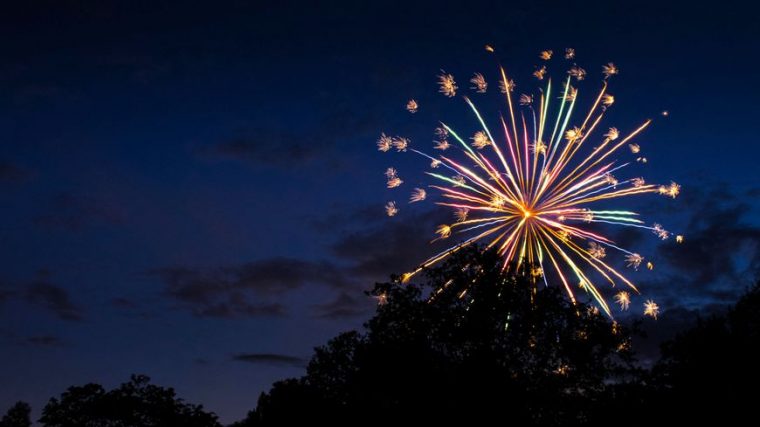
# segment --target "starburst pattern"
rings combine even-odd
[[[644,305],[645,309],[644,310],[644,314],[651,317],[655,319],[658,317],[660,308],[659,307],[653,300],[647,300]]]
[[[602,66],[603,74],[605,76],[605,80],[613,75],[617,75],[619,72],[618,68],[612,63],[611,62],[607,64]]]
[[[465,208],[459,208],[455,210],[455,218],[457,222],[462,222],[466,221],[469,213],[469,209]]]
[[[385,211],[387,216],[391,217],[395,216],[398,212],[395,201],[389,201],[385,206]]]
[[[627,267],[628,266],[633,268],[637,271],[643,260],[644,259],[640,254],[636,253],[630,253],[632,254],[628,254],[625,258]]]
[[[387,188],[395,188],[400,186],[403,182],[398,176],[396,169],[391,167],[386,170],[385,175],[387,179]]]
[[[441,73],[438,77],[439,88],[439,92],[443,94],[448,97],[454,97],[458,88],[454,79],[453,75],[449,74],[442,70]]]
[[[426,190],[425,190],[421,188],[415,188],[412,193],[410,197],[410,203],[418,202],[423,201],[425,200],[427,195]]]
[[[392,139],[392,144],[395,149],[399,152],[406,152],[410,141],[406,138],[400,137],[396,137]]]
[[[626,291],[619,291],[615,296],[615,302],[619,304],[622,311],[623,310],[628,310],[630,303],[630,293]]]
[[[591,256],[597,259],[601,259],[605,257],[606,255],[606,251],[605,247],[595,242],[591,242],[589,245],[588,252]]]
[[[450,143],[446,140],[441,140],[439,141],[435,141],[435,145],[434,147],[435,149],[444,151],[450,148]]]
[[[500,91],[502,94],[506,94],[509,92],[513,92],[516,86],[515,82],[512,80],[499,80],[499,87]]]
[[[474,90],[478,93],[486,93],[488,85],[484,77],[481,73],[475,73],[469,81],[474,85],[470,88]]]
[[[416,100],[412,99],[411,99],[407,102],[406,106],[406,110],[411,113],[413,114],[417,112],[419,107],[419,106]]]
[[[586,71],[582,68],[577,66],[573,66],[568,72],[569,75],[575,78],[579,81],[584,80],[586,75]]]
[[[377,142],[377,146],[379,151],[386,152],[390,150],[393,144],[393,139],[383,133],[382,133],[380,137]]]
[[[577,88],[573,87],[574,86],[569,86],[567,93],[564,96],[565,101],[571,102],[575,100],[577,96],[578,92]]]
[[[647,184],[646,183],[645,179],[641,177],[636,177],[638,178],[634,178],[631,180],[631,184],[634,188],[638,188],[642,187]]]
[[[533,76],[535,77],[539,80],[543,80],[547,72],[547,70],[546,66],[542,66],[533,72]]]
[[[486,133],[482,131],[478,131],[472,138],[472,146],[478,149],[482,149],[487,146],[491,145],[491,141]]]
[[[450,237],[451,233],[451,226],[447,225],[443,224],[445,225],[441,225],[437,228],[436,232],[440,237],[438,238],[443,239]]]
[[[647,184],[642,177],[618,178],[634,162],[617,163],[612,156],[626,147],[637,153],[633,139],[647,129],[651,120],[622,133],[615,127],[609,127],[602,139],[597,136],[603,118],[616,99],[607,92],[607,78],[617,73],[617,69],[610,63],[604,66],[605,81],[599,93],[593,97],[588,110],[577,118],[572,114],[578,101],[578,89],[570,85],[571,79],[584,80],[586,71],[574,64],[559,91],[561,96],[552,95],[552,83],[550,78],[537,95],[524,94],[514,103],[512,92],[515,83],[500,69],[500,91],[506,101],[506,112],[496,128],[491,128],[470,99],[464,98],[481,127],[468,141],[444,123],[436,131],[436,149],[443,150],[455,144],[462,149],[463,160],[449,155],[432,156],[414,148],[408,150],[432,160],[431,165],[449,173],[426,172],[439,183],[430,187],[441,192],[437,205],[454,209],[454,222],[437,227],[437,240],[462,236],[453,246],[423,262],[418,268],[402,276],[403,282],[465,247],[480,243],[497,251],[503,258],[503,268],[510,269],[525,265],[543,272],[534,279],[554,277],[563,285],[570,299],[575,302],[578,288],[595,300],[597,308],[612,316],[604,294],[613,295],[622,310],[628,309],[632,293],[639,294],[638,288],[612,264],[619,261],[636,270],[646,261],[642,255],[619,246],[610,238],[600,233],[598,224],[624,226],[649,230],[662,240],[671,235],[660,224],[646,225],[636,212],[608,206],[615,199],[653,193],[675,198],[681,190],[678,184],[661,185]],[[438,76],[441,93],[454,97],[457,88],[452,76],[443,72]],[[532,74],[539,80],[545,80],[547,67],[541,66]],[[471,81],[476,91],[483,76],[478,73]],[[655,317],[659,308],[655,305],[644,314]],[[566,49],[566,59],[575,59],[575,50]],[[416,188],[411,201],[422,201]],[[391,145],[399,151],[394,138]],[[597,281],[602,281],[608,286],[603,288]],[[542,53],[543,60],[552,57]],[[521,114],[518,104],[525,106]]]

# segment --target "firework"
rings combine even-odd
[[[619,71],[616,66],[612,63],[611,62],[607,64],[602,66],[602,72],[606,79],[613,75],[618,75]]]
[[[417,112],[419,108],[419,106],[416,100],[414,99],[410,99],[407,103],[405,109],[409,112],[413,114]]]
[[[380,137],[377,142],[377,146],[379,151],[386,152],[390,150],[393,144],[393,139],[383,133]]]
[[[586,75],[586,71],[584,69],[577,66],[573,66],[568,72],[568,73],[571,77],[575,77],[578,81],[584,80]]]
[[[395,216],[398,212],[395,201],[389,201],[385,206],[385,211],[387,215],[387,216],[391,217]]]
[[[479,93],[486,93],[488,85],[484,77],[481,73],[475,73],[469,81],[474,85],[470,88]]]
[[[615,296],[615,300],[620,306],[621,310],[628,310],[630,303],[630,293],[626,291],[619,291]]]
[[[602,246],[595,242],[591,242],[589,245],[589,249],[587,251],[591,256],[597,259],[601,259],[605,257],[606,255],[606,250],[604,246]]]
[[[492,143],[486,133],[481,131],[477,131],[471,139],[473,139],[472,146],[480,150],[484,148]]]
[[[426,190],[425,190],[421,188],[415,188],[412,193],[410,197],[410,203],[420,202],[425,200],[427,195]]]
[[[434,148],[438,150],[448,150],[446,149],[450,148],[450,143],[446,140],[438,140],[440,141],[435,141],[435,145]]]
[[[535,77],[539,80],[543,80],[547,72],[547,70],[546,66],[542,66],[533,72],[533,76]]]
[[[406,138],[398,137],[394,137],[391,142],[393,146],[399,152],[405,152],[407,149],[409,142],[410,141]]]
[[[644,305],[645,309],[644,314],[653,318],[656,319],[659,313],[659,307],[655,302],[651,300],[647,300]]]
[[[448,97],[454,97],[458,88],[455,81],[453,75],[449,74],[442,70],[440,75],[438,76],[439,82],[439,92],[443,94]]]
[[[631,141],[651,124],[650,119],[624,133],[611,126],[604,134],[599,123],[616,99],[607,92],[609,77],[619,73],[614,64],[603,65],[604,80],[588,111],[578,117],[573,115],[580,90],[570,85],[572,80],[580,81],[586,77],[586,71],[573,63],[557,95],[552,95],[552,82],[545,66],[538,67],[533,74],[539,81],[547,81],[537,94],[523,94],[516,103],[512,94],[515,84],[500,68],[499,88],[506,102],[506,112],[495,127],[490,127],[473,103],[465,96],[464,101],[472,111],[480,127],[469,140],[444,123],[435,130],[435,149],[441,151],[436,157],[409,146],[410,140],[382,135],[377,143],[379,151],[410,151],[427,158],[437,171],[425,172],[438,182],[431,187],[441,193],[437,205],[453,209],[455,222],[438,226],[436,240],[460,238],[453,246],[423,262],[418,268],[402,275],[403,282],[465,247],[481,243],[485,249],[494,249],[503,257],[503,269],[519,268],[522,264],[542,273],[530,277],[546,280],[547,267],[556,275],[573,303],[579,289],[590,296],[608,316],[612,315],[605,296],[620,285],[627,290],[615,290],[614,299],[622,311],[628,309],[633,294],[639,294],[637,287],[612,264],[619,261],[637,271],[643,263],[651,271],[653,264],[638,253],[623,248],[599,231],[599,224],[632,227],[650,231],[663,240],[672,235],[659,224],[647,225],[635,211],[598,205],[627,197],[648,194],[676,197],[682,188],[674,182],[666,185],[647,184],[642,177],[618,178],[626,167],[637,164],[632,160],[617,162],[611,157],[626,147],[635,155],[641,148]],[[438,76],[439,92],[450,98],[456,95],[457,86],[452,75],[443,72]],[[487,87],[485,77],[477,72],[470,81],[475,91],[483,93]],[[656,318],[660,308],[649,299],[644,306],[644,314]],[[418,187],[412,194],[411,203],[425,200],[430,195]],[[454,146],[461,148],[462,159],[442,152]],[[394,202],[389,202],[385,212],[391,217],[398,212]],[[565,58],[574,60],[575,50],[565,49]],[[540,58],[547,60],[552,57],[552,51],[543,51]],[[394,168],[387,184],[399,176]],[[645,163],[646,159],[640,156],[635,162]]]
[[[395,188],[400,186],[403,182],[400,178],[396,177],[392,177],[394,178],[389,178],[387,182],[387,188]]]
[[[501,93],[503,94],[507,94],[507,92],[512,92],[516,86],[516,85],[513,80],[499,80],[499,88]]]
[[[520,105],[525,106],[531,105],[533,102],[533,95],[523,94],[520,97],[519,101]]]

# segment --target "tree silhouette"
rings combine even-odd
[[[30,427],[31,425],[30,415],[31,409],[27,403],[18,401],[20,402],[15,403],[0,420],[0,427]]]
[[[58,398],[51,399],[44,409],[40,422],[47,427],[157,427],[176,426],[199,427],[220,427],[215,414],[204,412],[202,406],[185,403],[182,399],[178,399],[173,389],[150,384],[147,376],[133,375],[129,382],[121,384],[119,388],[107,392],[101,385],[93,384],[71,387]]]
[[[663,421],[672,421],[680,424],[713,422],[717,421],[730,425],[744,425],[755,418],[760,375],[757,366],[760,355],[760,281],[725,314],[700,320],[696,326],[680,334],[673,340],[663,345],[661,359],[653,370],[653,379],[657,387],[653,393],[651,412],[660,414]]]
[[[502,269],[503,261],[493,251],[461,250],[441,267],[428,271],[428,281],[420,285],[401,285],[396,282],[377,284],[371,294],[381,302],[374,317],[365,323],[365,333],[351,332],[342,334],[316,350],[304,377],[280,382],[259,398],[258,405],[239,426],[285,425],[304,421],[342,423],[370,420],[376,422],[422,421],[427,422],[502,422],[515,425],[590,425],[616,405],[611,397],[635,383],[638,372],[633,366],[628,333],[588,306],[570,303],[560,290],[533,279],[528,266],[508,274]]]

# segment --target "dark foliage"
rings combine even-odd
[[[18,402],[8,409],[7,413],[0,420],[0,427],[30,427],[31,425],[30,415],[31,409],[27,403],[23,402]]]
[[[496,423],[518,426],[637,426],[650,424],[697,425],[718,422],[727,425],[743,425],[753,418],[760,373],[755,367],[760,357],[760,282],[724,315],[701,319],[695,326],[662,346],[662,358],[650,372],[637,367],[630,349],[630,331],[611,322],[592,307],[570,303],[559,287],[545,287],[530,276],[528,267],[505,274],[499,257],[491,252],[463,250],[440,267],[428,271],[426,284],[399,285],[397,281],[379,284],[369,293],[382,302],[363,330],[341,334],[315,350],[304,377],[276,382],[270,391],[260,395],[256,409],[232,427],[295,425],[398,424],[414,423],[480,425]],[[96,384],[72,387],[45,406],[40,422],[47,427],[220,427],[216,415],[177,398],[173,389],[151,385],[146,376],[136,376],[111,392]],[[20,401],[0,420],[0,427],[30,427],[29,406]]]
[[[276,383],[270,392],[261,396],[256,409],[239,426],[285,425],[305,421],[343,423],[365,420],[374,423],[418,421],[431,422],[492,422],[499,420],[511,425],[587,425],[602,421],[615,406],[612,397],[626,393],[638,376],[632,362],[627,331],[610,322],[595,310],[582,304],[572,305],[558,289],[535,283],[525,270],[512,275],[503,272],[497,255],[467,249],[442,266],[428,273],[428,283],[420,285],[377,284],[372,294],[387,301],[365,325],[366,332],[342,334],[316,350],[304,377]]]
[[[726,315],[700,320],[697,325],[663,346],[663,357],[653,370],[655,390],[652,411],[660,414],[663,421],[676,421],[680,424],[717,422],[728,425],[743,425],[752,424],[749,420],[754,419],[760,386],[760,371],[756,368],[760,357],[760,283],[757,283]]]
[[[130,381],[111,391],[106,391],[101,385],[93,384],[71,387],[58,398],[51,399],[44,409],[40,422],[47,427],[171,427],[175,426],[194,427],[220,427],[215,414],[204,412],[202,406],[189,404],[177,398],[173,389],[149,384],[149,378],[145,376],[133,375]]]

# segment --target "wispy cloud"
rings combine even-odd
[[[315,284],[337,289],[349,287],[351,281],[338,266],[332,263],[324,261],[310,261],[281,257],[274,257],[243,264],[203,270],[180,267],[155,270],[151,273],[161,278],[165,286],[166,295],[179,302],[183,306],[189,308],[195,315],[203,317],[277,316],[285,313],[285,307],[279,303],[271,302],[271,298],[302,287],[307,284]]]
[[[78,305],[73,303],[67,290],[44,280],[38,280],[28,284],[25,288],[25,297],[27,301],[33,304],[38,305],[50,311],[62,320],[71,321],[80,321],[84,319],[84,309]]]
[[[65,345],[64,341],[59,338],[59,337],[51,335],[43,335],[39,336],[33,336],[27,337],[25,341],[27,344],[44,347],[60,347]]]
[[[232,356],[232,360],[237,361],[256,364],[261,364],[273,366],[296,367],[305,367],[307,362],[305,359],[289,355],[269,353],[239,353]]]
[[[339,292],[335,299],[323,304],[316,304],[313,308],[317,317],[328,319],[340,319],[351,318],[361,316],[365,316],[371,312],[375,305],[374,301],[368,297],[364,296],[355,296],[351,293],[345,292]]]
[[[238,130],[231,136],[222,139],[215,144],[200,151],[202,155],[243,161],[258,165],[264,165],[281,167],[286,166],[291,167],[296,164],[301,165],[323,159],[326,163],[333,164],[337,161],[334,155],[336,149],[345,145],[346,141],[353,140],[372,130],[377,122],[376,114],[370,110],[353,108],[346,103],[338,101],[337,105],[320,108],[328,110],[311,125],[299,124],[290,128],[256,126],[249,129]]]
[[[33,218],[34,224],[44,228],[77,231],[92,223],[102,223],[116,225],[123,223],[127,215],[120,206],[112,201],[79,196],[69,193],[60,193],[52,199],[46,212]]]
[[[13,163],[8,162],[0,160],[0,183],[13,183],[22,181],[26,179],[29,175],[28,171]]]

